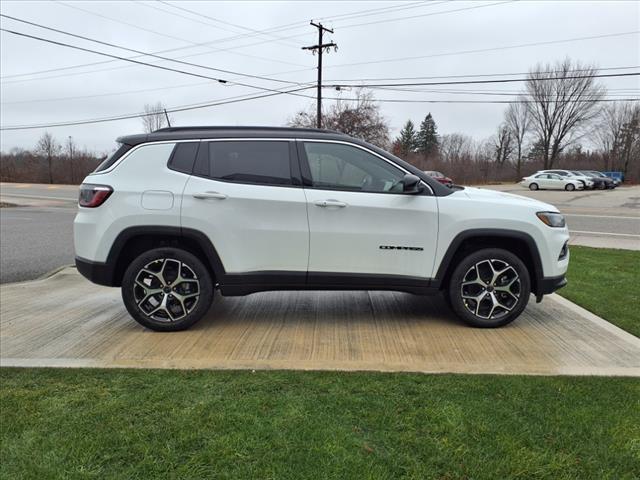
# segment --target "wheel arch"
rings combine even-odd
[[[529,272],[531,280],[531,291],[537,295],[542,284],[543,270],[540,255],[535,241],[529,234],[520,231],[501,229],[473,229],[461,232],[453,239],[441,261],[432,285],[437,288],[442,289],[446,288],[454,269],[460,260],[473,251],[483,248],[501,248],[518,256],[525,264]]]
[[[225,272],[223,265],[217,252],[209,238],[203,233],[197,230],[178,227],[156,226],[138,226],[127,228],[120,233],[114,242],[108,255],[106,263],[111,271],[109,285],[114,286],[121,286],[124,273],[128,265],[140,254],[151,249],[161,247],[171,247],[183,249],[195,255],[203,260],[213,279],[221,279]]]

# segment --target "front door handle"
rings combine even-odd
[[[347,207],[347,203],[342,202],[337,200],[329,199],[328,200],[324,200],[318,201],[315,202],[315,205],[321,207],[335,207],[342,208]]]
[[[227,198],[227,195],[222,193],[216,192],[209,191],[205,192],[195,193],[192,196],[197,199],[218,199],[222,200]]]

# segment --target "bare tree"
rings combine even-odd
[[[59,154],[61,150],[61,146],[60,145],[49,132],[45,132],[40,138],[37,143],[37,152],[46,158],[48,166],[49,183],[52,184],[53,182],[53,171],[52,164],[53,158]]]
[[[503,123],[498,128],[498,130],[493,142],[494,156],[496,163],[501,167],[505,165],[510,159],[514,149],[512,132],[507,125]]]
[[[74,184],[75,179],[74,156],[76,152],[77,148],[72,136],[68,136],[66,144],[66,151],[67,155],[70,165],[70,176],[71,184]]]
[[[530,119],[528,106],[524,103],[511,103],[505,113],[505,122],[512,135],[515,145],[516,159],[515,157],[516,180],[520,180],[522,167],[524,156],[523,151],[525,138],[530,129]]]
[[[145,114],[141,118],[145,134],[146,133],[150,133],[163,127],[167,126],[167,116],[165,113],[165,107],[160,101],[155,104],[145,104],[144,109]],[[171,119],[169,116],[169,123]]]
[[[593,75],[597,74],[597,69],[592,66],[583,65],[578,62],[573,64],[569,58],[554,65],[538,65],[529,73],[526,87],[528,106],[532,124],[541,142],[543,149],[544,169],[552,168],[560,153],[577,138],[586,126],[599,115],[600,107],[598,102],[603,98],[606,91],[605,87],[595,81]]]
[[[640,105],[636,104],[632,107],[629,120],[623,125],[621,134],[619,151],[622,162],[622,169],[626,178],[632,161],[637,167],[640,162]]]
[[[625,126],[631,122],[634,110],[634,105],[630,102],[611,102],[602,109],[602,114],[601,121],[598,125],[595,132],[603,152],[603,170],[611,170],[617,168],[621,168],[623,161],[621,157],[622,137]]]
[[[361,139],[382,147],[387,147],[389,143],[389,127],[385,118],[381,115],[379,106],[375,101],[372,93],[359,90],[353,100],[339,100],[329,108],[327,112],[323,112],[322,119],[322,127],[338,131]],[[316,114],[315,106],[309,109],[297,112],[293,118],[288,121],[289,126],[295,127],[316,128]]]

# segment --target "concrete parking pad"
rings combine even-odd
[[[640,340],[556,295],[549,296],[540,304],[531,303],[523,315],[510,326],[492,330],[468,328],[450,313],[440,297],[422,297],[392,292],[273,292],[233,298],[217,296],[209,315],[187,332],[157,333],[144,329],[129,317],[121,302],[119,290],[95,286],[84,279],[72,268],[67,268],[46,279],[0,286],[0,366],[19,366],[263,369],[304,369],[523,374],[611,375],[640,376]]]

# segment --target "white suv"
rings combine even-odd
[[[125,306],[134,319],[148,328],[163,331],[183,330],[198,321],[209,309],[216,288],[224,297],[271,290],[394,290],[424,295],[444,291],[453,310],[467,323],[481,327],[497,327],[511,322],[523,311],[532,292],[538,298],[563,286],[569,259],[567,244],[569,237],[564,219],[555,207],[528,198],[481,189],[443,186],[417,168],[376,147],[342,134],[322,130],[255,127],[193,127],[161,129],[153,133],[120,137],[121,147],[89,176],[80,187],[79,209],[74,227],[77,270],[95,283],[121,287]]]

